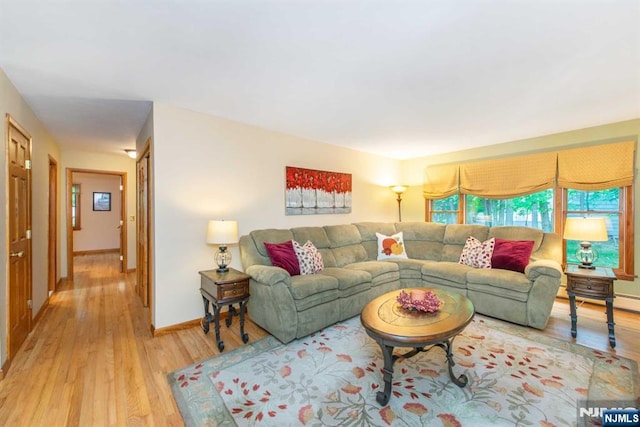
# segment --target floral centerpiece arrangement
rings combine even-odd
[[[431,313],[438,311],[444,303],[443,301],[438,298],[436,294],[430,291],[414,290],[409,294],[403,290],[402,290],[397,298],[398,303],[404,308],[408,310],[414,310]]]

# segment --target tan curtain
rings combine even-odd
[[[423,187],[424,197],[428,199],[439,199],[451,196],[458,192],[459,180],[459,166],[456,164],[451,164],[447,165],[440,165],[428,166],[425,171],[425,181]]]
[[[464,194],[470,194],[482,197],[504,199],[533,193],[553,187],[556,175],[557,154],[553,152],[544,153],[515,157],[490,160],[460,165],[460,192]]]
[[[635,141],[622,142],[567,150],[558,152],[558,183],[560,187],[582,190],[599,190],[632,185],[634,175]]]

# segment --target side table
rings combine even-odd
[[[228,316],[225,321],[228,328],[231,324],[234,315],[239,314],[240,322],[240,333],[243,343],[247,343],[249,336],[244,331],[244,320],[246,309],[246,304],[250,298],[249,289],[249,280],[250,276],[229,267],[229,271],[221,273],[214,270],[201,271],[201,286],[200,290],[203,299],[205,316],[202,327],[205,334],[209,333],[209,325],[213,319],[217,345],[220,352],[224,351],[224,343],[220,338],[220,311],[223,306],[229,306]],[[237,312],[233,304],[239,304],[239,309]],[[213,317],[209,309],[209,304],[213,309]]]
[[[576,296],[584,298],[596,299],[605,301],[609,336],[609,343],[611,348],[615,348],[614,316],[613,311],[614,288],[613,284],[616,277],[611,268],[597,267],[594,269],[586,269],[580,268],[576,265],[568,265],[565,271],[567,278],[567,284],[566,289],[570,302],[571,330],[571,335],[574,339],[577,335],[576,325],[577,321],[576,306],[575,300]]]

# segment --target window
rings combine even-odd
[[[81,197],[80,184],[72,184],[71,191],[71,221],[73,230],[81,230]]]
[[[454,195],[446,198],[433,200],[429,200],[431,208],[426,211],[431,214],[427,221],[448,224],[454,224],[459,222],[458,219],[460,213],[459,202],[459,198],[458,193]]]
[[[529,195],[506,199],[490,199],[466,194],[465,213],[465,224],[479,224],[491,226],[523,226],[540,229],[546,232],[553,232],[553,190],[549,189]]]
[[[605,217],[607,221],[607,228],[608,240],[604,242],[591,242],[593,247],[598,253],[598,258],[595,262],[594,266],[603,266],[613,268],[619,278],[633,278],[633,236],[631,231],[626,229],[627,224],[632,224],[633,220],[632,209],[629,201],[632,193],[630,186],[596,191],[584,191],[572,189],[563,189],[563,203],[566,208],[566,214],[562,222],[568,217]],[[566,262],[576,263],[575,254],[579,245],[578,241],[566,240],[565,256]]]

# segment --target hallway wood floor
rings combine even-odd
[[[52,297],[44,314],[14,360],[4,380],[0,382],[0,426],[179,426],[183,424],[166,379],[167,373],[218,354],[213,331],[205,336],[199,326],[153,338],[150,332],[148,310],[142,306],[135,292],[135,273],[119,274],[117,254],[78,256],[74,262],[76,268],[75,281],[65,281]],[[578,343],[609,352],[604,307],[585,304],[578,309]],[[615,312],[617,347],[614,353],[640,362],[640,348],[637,344],[640,333],[640,315],[619,310]],[[571,341],[568,301],[559,299],[555,303],[552,317],[544,334]],[[221,327],[226,352],[242,344],[239,335],[238,320],[234,319],[231,328]],[[249,321],[245,326],[252,342],[266,336],[266,332]],[[194,286],[198,286],[199,278],[194,271]]]

